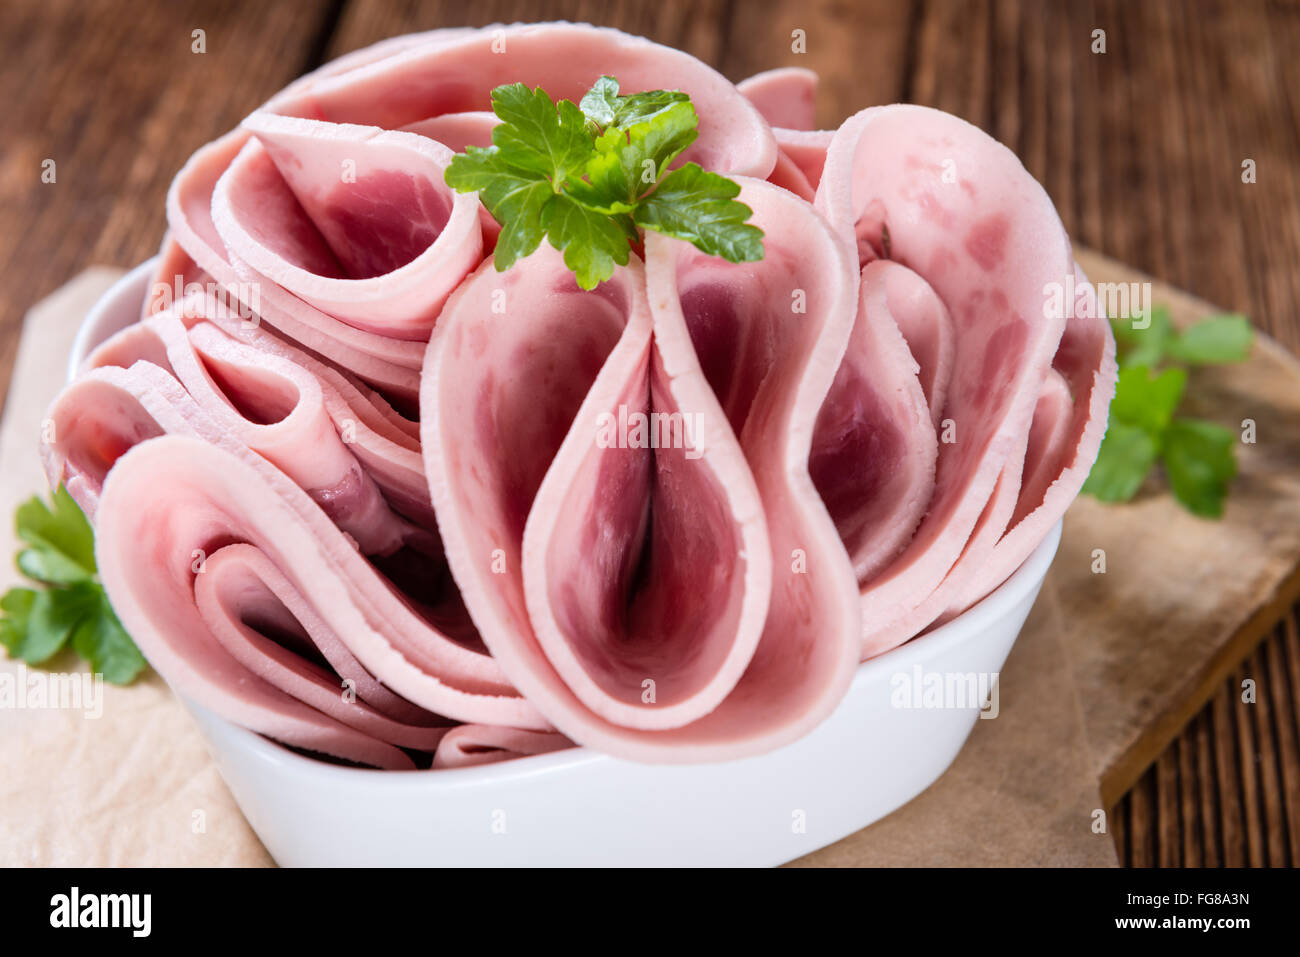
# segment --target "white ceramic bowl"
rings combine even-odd
[[[344,768],[301,756],[187,702],[236,801],[273,857],[282,865],[489,865],[776,865],[823,847],[889,814],[932,784],[953,762],[977,719],[982,702],[954,692],[999,672],[1041,587],[1060,540],[1059,523],[1017,572],[997,590],[952,622],[861,665],[847,695],[832,716],[803,739],[766,755],[712,765],[658,766],[631,764],[582,747],[480,767],[430,772],[385,772]],[[71,377],[90,348],[138,318],[152,262],[139,266],[108,291],[86,318],[68,365]],[[918,685],[936,674],[953,687],[953,698],[925,708]]]

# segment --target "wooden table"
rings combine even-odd
[[[829,126],[868,104],[909,101],[936,106],[973,121],[1013,148],[1052,196],[1073,238],[1227,308],[1244,312],[1288,347],[1300,353],[1300,44],[1300,5],[1235,0],[1072,3],[923,0],[626,0],[598,3],[551,0],[304,0],[297,2],[6,0],[0,11],[0,97],[7,119],[0,174],[0,395],[6,390],[22,317],[28,307],[89,264],[132,265],[155,251],[164,226],[163,197],[173,173],[196,147],[222,133],[290,79],[332,57],[390,35],[438,26],[565,18],[610,24],[688,50],[735,80],[778,65],[808,66],[822,75],[819,122]],[[1300,617],[1294,609],[1112,814],[1121,861],[1133,865],[1300,864]],[[1240,705],[1239,685],[1246,676],[1271,693],[1253,708]],[[1242,183],[1242,164],[1254,160],[1257,182]],[[806,35],[806,53],[791,51],[794,30]],[[1105,30],[1106,53],[1092,53],[1096,30]]]

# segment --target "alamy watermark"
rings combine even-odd
[[[237,282],[232,288],[216,282],[185,282],[183,276],[177,274],[172,283],[157,281],[150,287],[149,298],[150,313],[161,312],[179,303],[184,318],[236,318],[252,323],[257,321],[260,311],[260,282]]]
[[[629,412],[626,405],[620,404],[616,412],[602,412],[597,419],[596,445],[603,449],[615,448],[622,449],[683,449],[687,459],[698,459],[705,453],[700,442],[702,427],[702,412]]]
[[[103,716],[103,699],[104,679],[102,674],[48,672],[30,669],[20,662],[14,671],[0,671],[0,710],[81,710],[86,718],[97,719]]]
[[[1074,276],[1070,275],[1062,282],[1048,282],[1043,287],[1043,314],[1045,318],[1059,318],[1072,315],[1078,318],[1100,318],[1091,312],[1095,302],[1104,317],[1129,319],[1134,330],[1148,329],[1151,322],[1153,290],[1151,282],[1106,283],[1094,283],[1096,298],[1086,297],[1082,299],[1078,298],[1079,287]]]
[[[932,710],[959,710],[978,709],[981,719],[995,719],[999,713],[998,673],[925,671],[920,665],[914,665],[910,672],[897,672],[891,678],[890,706],[901,709]]]

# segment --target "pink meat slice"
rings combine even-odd
[[[815,99],[819,78],[815,72],[804,68],[784,67],[761,72],[739,82],[737,88],[755,107],[767,122],[773,127],[804,131],[812,129],[815,121]]]
[[[449,291],[480,261],[482,242],[476,197],[451,190],[442,177],[453,154],[447,147],[416,134],[290,118],[256,111],[242,125],[254,134],[219,180],[212,199],[213,221],[228,251],[263,276],[326,313],[362,329],[391,338],[424,340]]]
[[[809,182],[803,171],[783,152],[778,152],[777,161],[772,173],[767,178],[768,182],[791,192],[805,202],[812,203],[815,197],[815,189]]]
[[[500,121],[491,111],[469,111],[431,117],[407,125],[404,130],[437,141],[457,153],[464,153],[467,146],[487,147],[491,145],[491,132]],[[502,227],[480,203],[479,214],[484,256],[491,255]]]
[[[346,375],[262,330],[223,311],[211,296],[201,293],[189,296],[175,309],[118,333],[89,354],[82,371],[105,366],[129,367],[140,359],[160,366],[184,381],[186,388],[226,429],[293,476],[303,488],[320,490],[339,520],[340,497],[327,494],[332,489],[349,487],[353,458],[395,511],[421,528],[421,539],[437,535],[419,448],[417,423],[404,419],[378,395]],[[355,510],[354,524],[366,529],[377,514],[359,491],[365,480],[357,479],[353,495],[346,496]],[[321,467],[333,449],[334,476],[324,477]],[[391,519],[378,522],[391,530]],[[333,435],[323,427],[327,416]],[[405,527],[401,538],[413,537]]]
[[[934,622],[944,620],[944,612],[973,579],[979,576],[995,545],[1007,527],[1017,500],[1025,457],[1026,444],[1023,437],[1009,456],[963,550],[943,579],[931,593],[899,617],[872,632],[863,642],[863,657],[868,658],[888,650],[920,633]]]
[[[502,276],[485,266],[450,300],[431,341],[422,397],[424,451],[449,562],[488,647],[520,689],[566,737],[627,759],[676,763],[734,758],[776,747],[808,731],[839,702],[858,658],[857,590],[851,564],[806,470],[813,425],[851,333],[857,272],[821,217],[784,191],[746,178],[741,194],[768,235],[763,263],[729,266],[678,241],[647,237],[647,305],[635,262],[593,293],[578,293],[557,254],[545,248]],[[680,423],[680,432],[645,447],[616,424],[647,414]],[[526,318],[491,314],[494,298],[526,304]]]
[[[153,321],[167,346],[171,367],[186,390],[225,432],[279,468],[315,500],[340,529],[352,536],[364,554],[388,555],[407,544],[430,545],[429,536],[393,513],[379,487],[363,467],[327,411],[321,382],[307,369],[287,359],[235,341],[209,322],[198,322],[187,330],[180,321],[164,317]]]
[[[459,113],[450,113],[426,118],[407,125],[402,130],[426,137],[444,145],[456,153],[464,153],[465,147],[471,145],[485,148],[491,145],[492,130],[501,122],[492,111],[468,111]]]
[[[889,268],[884,272],[890,313],[898,327],[918,368],[917,375],[936,430],[940,428],[951,378],[955,341],[953,325],[947,309],[931,287],[919,276],[900,264],[884,259]],[[864,271],[874,267],[874,262],[864,267]]]
[[[360,330],[310,305],[273,282],[265,281],[253,268],[228,252],[213,222],[212,205],[216,183],[249,140],[247,131],[237,130],[199,149],[175,178],[168,195],[167,212],[171,239],[199,269],[211,277],[232,301],[248,303],[256,318],[314,355],[380,389],[396,399],[412,402],[418,394],[419,368],[424,344]],[[165,260],[172,256],[169,248],[164,250]],[[158,277],[158,281],[169,282],[168,277]]]
[[[220,445],[229,441],[203,413],[168,372],[151,362],[141,361],[129,369],[114,367],[91,369],[58,395],[46,415],[47,427],[40,448],[47,479],[52,488],[62,483],[92,523],[97,518],[102,487],[109,472],[124,453],[147,439],[170,433],[197,436]]]
[[[1074,271],[1069,242],[1049,198],[1010,151],[960,119],[923,107],[895,106],[869,109],[850,118],[833,136],[816,201],[848,249],[870,247],[871,257],[899,261],[928,282],[951,315],[954,337],[952,368],[944,414],[952,421],[954,442],[940,442],[934,495],[928,511],[904,552],[862,589],[863,650],[881,650],[873,636],[895,624],[937,589],[965,548],[1007,463],[1028,430],[1041,386],[1065,327],[1067,310],[1047,308],[1044,290],[1065,283]]]
[[[393,56],[414,47],[432,47],[467,37],[477,32],[477,28],[457,27],[410,33],[384,39],[368,46],[352,51],[325,63],[315,70],[300,77],[278,92],[269,102],[269,107],[281,100],[292,100],[302,95],[325,79],[334,78]]]
[[[710,433],[727,431],[718,407],[689,401],[689,381],[676,380],[664,367],[664,340],[656,333],[657,354],[651,347],[652,322],[643,291],[637,288],[633,322],[591,386],[533,499],[521,541],[525,597],[537,644],[563,685],[539,691],[575,730],[588,717],[572,707],[569,692],[603,724],[645,732],[679,728],[714,710],[735,686],[753,654],[762,629],[771,573],[766,560],[767,542],[759,498],[738,447],[730,436],[713,446]],[[622,421],[636,415],[649,416],[645,446]],[[636,287],[644,281],[639,268],[629,273]]]
[[[424,373],[422,436],[431,489],[452,571],[489,650],[526,695],[569,739],[626,755],[644,750],[664,755],[665,729],[710,712],[735,684],[753,652],[766,612],[770,571],[762,508],[734,439],[706,455],[687,458],[687,449],[631,447],[605,419],[647,414],[651,409],[651,326],[642,267],[635,261],[590,293],[579,291],[558,253],[546,246],[501,275],[487,262],[451,299],[434,333]],[[676,576],[707,575],[715,587],[707,591]],[[680,553],[656,552],[647,540],[680,547]],[[652,507],[652,486],[665,498]]]
[[[825,164],[827,151],[836,132],[831,130],[795,130],[779,127],[772,130],[778,146],[778,166],[784,163],[798,172],[813,191],[819,187]]]
[[[846,546],[859,583],[869,581],[907,545],[930,502],[933,493],[938,446],[930,410],[914,358],[899,326],[917,324],[911,313],[935,311],[937,301],[916,291],[925,283],[897,262],[872,262],[862,269],[860,295],[849,346],[818,416],[809,463],[811,476]]]
[[[739,440],[766,512],[772,560],[771,597],[763,633],[750,665],[730,696],[692,731],[691,760],[717,760],[765,751],[801,737],[832,712],[847,689],[857,664],[857,589],[852,564],[809,472],[809,458],[819,413],[850,343],[857,297],[858,272],[821,216],[789,193],[759,181],[740,178],[740,200],[753,208],[753,221],[765,231],[765,258],[759,263],[730,264],[701,253],[686,243],[650,233],[647,239],[647,278],[658,350],[673,387],[703,379]],[[708,396],[701,388],[695,403],[706,407]]]
[[[263,490],[248,486],[253,501],[261,494],[263,511],[250,516],[225,515],[226,536],[217,546],[236,567],[223,582],[236,582],[221,592],[170,595],[170,602],[198,601],[212,639],[270,683],[297,698],[319,704],[329,681],[310,656],[286,654],[244,619],[218,614],[222,608],[247,608],[258,621],[272,621],[278,634],[299,633],[340,675],[353,680],[362,703],[399,722],[428,708],[452,718],[544,730],[549,725],[516,693],[478,641],[451,582],[444,598],[429,575],[443,562],[437,539],[391,512],[332,425],[323,393],[329,389],[280,354],[250,350],[202,319],[187,326],[174,309],[126,330],[91,357],[93,361],[129,361],[132,345],[143,356],[128,367],[105,365],[90,369],[58,397],[49,414],[54,442],[44,450],[52,484],[63,480],[96,519],[107,513],[95,508],[108,475],[116,475],[127,451],[152,438],[165,434],[200,441],[261,478]],[[296,550],[274,552],[267,545],[293,525],[315,537],[311,549],[333,565],[336,581],[321,580],[304,587]],[[119,507],[143,524],[169,521],[143,502]],[[427,734],[401,732],[383,739],[404,747],[437,744]],[[376,718],[343,710],[341,720],[364,720],[369,729],[389,727]],[[388,555],[366,562],[357,547],[375,544]],[[203,504],[178,499],[175,508],[203,510]],[[368,631],[356,631],[355,615],[375,623]],[[139,542],[123,541],[122,548],[147,548],[147,531]],[[321,495],[320,482],[334,482],[336,495]],[[217,554],[200,543],[185,554]],[[155,621],[154,642],[168,631]],[[438,545],[424,555],[411,554],[429,543]],[[147,565],[147,550],[133,560]],[[392,536],[403,551],[390,552]],[[150,640],[133,631],[143,648]]]
[[[689,94],[700,118],[698,139],[683,157],[715,171],[766,177],[774,165],[776,151],[770,128],[756,109],[719,73],[689,54],[611,29],[567,22],[490,27],[459,38],[416,44],[336,76],[324,77],[298,90],[278,95],[267,107],[283,115],[396,130],[440,114],[490,110],[490,91],[497,86],[518,82],[546,89],[552,97],[578,101],[601,74],[617,76],[623,93],[660,89],[679,89]]]
[[[212,593],[200,601],[196,579],[215,558],[239,567],[227,571],[231,590],[247,590],[254,577],[262,583],[251,602],[263,609],[272,595],[318,648],[342,642],[366,673],[404,700],[454,720],[548,730],[548,724],[515,691],[489,656],[472,645],[451,639],[423,619],[401,593],[367,561],[299,487],[259,457],[186,435],[166,435],[139,444],[118,459],[105,481],[97,519],[97,551],[110,601],[152,665],[181,693],[244,725],[241,681],[231,680],[229,643],[236,616],[223,612],[239,606],[229,595]],[[304,674],[279,662],[284,692],[295,696]],[[272,719],[253,729],[285,741]],[[238,619],[254,629],[268,617],[260,613]],[[269,684],[270,662],[260,675]]]
[[[494,763],[519,757],[547,753],[572,747],[573,743],[557,732],[541,732],[505,727],[467,724],[454,727],[442,737],[432,763],[434,769],[460,768]]]
[[[233,700],[219,689],[209,691],[204,702],[229,716],[248,715],[249,695],[280,712],[254,727],[289,743],[360,763],[396,768],[414,766],[398,746],[432,752],[440,739],[443,721],[387,690],[365,669],[327,627],[316,621],[307,629],[265,588],[233,587],[220,570],[231,568],[230,559],[248,546],[232,545],[213,553],[203,570],[213,576],[196,575],[194,600],[217,645],[196,649],[195,664],[206,672],[215,668],[215,680],[247,669],[237,683]],[[90,371],[64,393],[50,412],[61,439],[58,448],[49,450],[47,460],[55,482],[63,469],[69,490],[86,506],[98,500],[99,485],[124,451],[165,431],[195,437],[209,447],[241,452],[160,367],[142,361],[130,369],[104,368]],[[176,687],[177,677],[150,648],[149,634],[132,631],[151,661]],[[294,654],[262,633],[272,627],[316,654]],[[346,675],[352,682],[356,700],[344,701],[337,675]],[[323,655],[336,670],[333,678],[310,658]],[[263,571],[264,581],[274,586],[282,581]],[[205,594],[217,595],[222,602],[205,604]],[[219,614],[223,603],[241,614]],[[107,514],[90,508],[87,512],[97,519]],[[295,610],[307,622],[310,608]],[[313,705],[315,712],[299,708],[299,701]],[[217,592],[204,593],[206,584],[219,587]],[[82,496],[90,490],[95,494],[90,503]],[[109,598],[119,607],[113,590]]]
[[[1038,403],[1028,441],[1024,482],[1008,531],[998,542],[980,572],[951,604],[945,618],[952,617],[1001,584],[1018,568],[1061,516],[1079,492],[1097,456],[1106,428],[1108,411],[1117,380],[1114,339],[1094,288],[1076,264],[1076,299],[1074,312],[1066,327]]]
[[[1040,393],[1029,432],[1026,438],[1026,451],[1014,510],[1007,524],[1007,530],[1014,528],[1028,513],[1042,503],[1048,488],[1061,473],[1071,441],[1070,428],[1074,407],[1069,385],[1061,374],[1054,368],[1049,370]]]
[[[201,269],[168,232],[164,236],[158,257],[143,303],[141,317],[145,318],[169,308],[189,294],[193,293],[208,283],[214,283],[211,276]]]

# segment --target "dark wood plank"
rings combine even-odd
[[[884,3],[839,2],[749,2],[732,4],[726,44],[715,67],[734,80],[779,67],[801,67],[815,71],[819,76],[817,122],[822,128],[833,128],[854,112],[871,105],[908,100],[909,59],[920,8],[919,0]],[[804,52],[794,51],[794,31],[803,31]]]
[[[1199,801],[1197,811],[1201,841],[1201,866],[1212,867],[1222,866],[1222,829],[1220,823],[1220,806],[1213,746],[1213,720],[1211,707],[1206,707],[1194,721],[1192,733],[1195,739]]]
[[[1300,646],[1300,623],[1294,610],[1269,638],[1218,691],[1213,700],[1113,810],[1112,817],[1126,819],[1142,818],[1151,832],[1142,836],[1131,828],[1114,833],[1119,860],[1138,865],[1153,859],[1168,861],[1180,852],[1184,866],[1295,866],[1300,860],[1300,753],[1297,749],[1296,663]],[[1145,821],[1152,794],[1162,794],[1181,788],[1181,827],[1170,830],[1165,819]],[[1194,747],[1196,752],[1196,798],[1187,793],[1187,770],[1183,755]],[[1242,680],[1255,680],[1257,700],[1253,705],[1242,701]]]
[[[728,4],[720,0],[645,3],[638,0],[614,0],[605,3],[592,0],[484,0],[472,3],[444,2],[421,2],[417,0],[349,0],[328,45],[328,59],[399,33],[453,26],[478,26],[519,21],[565,20],[611,26],[683,49],[715,65],[722,53]]]
[[[242,116],[302,70],[330,6],[323,0],[289,4],[232,4],[203,0],[183,0],[152,6],[146,16],[129,4],[68,0],[7,0],[0,12],[0,101],[6,109],[6,146],[0,174],[0,296],[0,396],[6,393],[21,320],[28,307],[90,264],[132,265],[156,251],[164,229],[164,196],[172,176],[194,149],[238,123]],[[192,30],[205,30],[206,53],[192,53]],[[55,183],[42,183],[42,162],[55,161]]]

